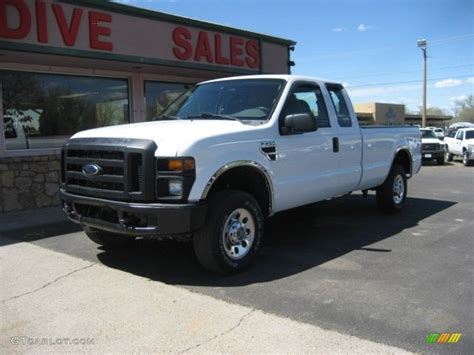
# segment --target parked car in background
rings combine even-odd
[[[446,158],[448,161],[452,161],[454,156],[462,156],[464,165],[467,166],[471,165],[471,164],[474,159],[474,127],[472,128],[461,128],[456,131],[455,135],[451,134],[445,138],[446,148]]]
[[[422,159],[425,161],[432,160],[436,160],[438,165],[443,165],[445,161],[445,144],[440,140],[432,129],[428,128],[420,129],[422,137]]]
[[[30,149],[42,149],[54,147],[61,147],[70,136],[59,136],[61,135],[53,136],[29,135],[27,130],[23,125],[20,119],[12,115],[4,115],[3,118],[5,130],[5,141],[7,150]]]
[[[442,140],[443,138],[444,140],[444,129],[442,128],[434,128],[433,131],[438,138]]]

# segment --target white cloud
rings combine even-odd
[[[401,85],[386,86],[362,87],[349,87],[348,90],[351,97],[367,97],[370,101],[374,101],[374,96],[379,95],[384,95],[392,93],[403,93],[408,91],[412,91],[421,90],[422,87],[421,84],[403,84]]]
[[[357,28],[358,31],[360,32],[364,32],[369,30],[373,28],[373,26],[362,24],[360,24]]]
[[[470,78],[466,79],[466,83],[474,83],[474,77],[468,77]]]
[[[337,27],[338,28],[333,28],[332,31],[335,32],[341,32],[345,31],[345,28]]]
[[[466,95],[461,95],[457,97],[450,97],[449,100],[453,102],[459,101],[463,101],[467,99],[469,97]]]
[[[435,88],[439,88],[454,87],[458,86],[462,84],[462,81],[457,79],[446,79],[436,82],[434,85]]]
[[[350,86],[350,84],[346,82],[343,82],[342,85],[346,88]]]

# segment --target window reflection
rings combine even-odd
[[[70,136],[79,131],[97,127],[127,123],[129,118],[128,81],[124,79],[116,79],[92,77],[24,72],[8,71],[0,71],[0,80],[2,84],[3,111],[5,130],[6,150],[19,149],[60,148]]]
[[[162,114],[165,109],[182,94],[193,86],[190,84],[170,83],[150,81],[145,81],[145,92],[146,114],[146,120],[149,121]]]

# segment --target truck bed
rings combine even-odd
[[[421,166],[421,144],[419,128],[415,126],[406,125],[400,126],[382,126],[365,126],[360,127],[362,142],[362,168],[363,174],[358,189],[366,189],[378,186],[384,181],[390,169],[393,158],[397,151],[405,147],[409,150],[413,158],[412,174],[417,173]]]

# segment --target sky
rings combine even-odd
[[[474,80],[474,0],[269,0],[117,0],[125,4],[221,24],[293,40],[297,42],[295,50],[290,57],[296,64],[292,69],[292,73],[330,79],[344,83],[354,103],[373,102],[404,103],[410,111],[419,111],[422,99],[422,52],[417,46],[417,40],[425,38],[428,42],[428,80],[427,97],[428,107],[436,106],[451,114],[456,102],[473,94]]]

